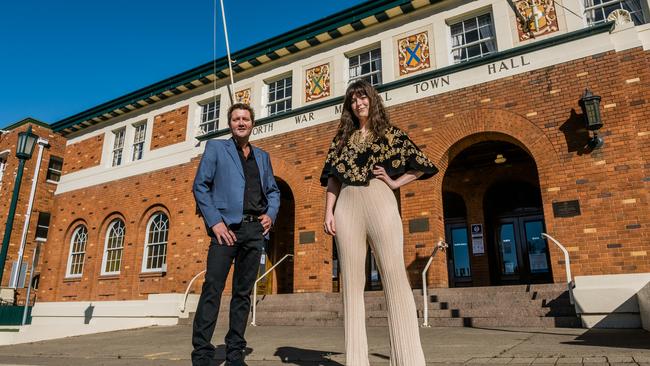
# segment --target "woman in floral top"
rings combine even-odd
[[[369,366],[364,306],[365,262],[368,243],[372,248],[382,279],[387,302],[392,366],[425,366],[425,361],[419,337],[415,303],[404,265],[402,224],[393,190],[418,179],[429,178],[439,171],[404,132],[391,124],[379,95],[368,82],[361,80],[351,83],[346,92],[340,124],[330,147],[320,180],[322,185],[327,186],[324,230],[328,235],[335,235],[341,268],[345,324],[346,366]]]

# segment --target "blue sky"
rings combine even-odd
[[[29,116],[47,123],[52,123],[127,93],[212,60],[213,50],[213,0],[30,0],[12,1],[0,1],[0,127],[6,126]],[[240,1],[224,0],[231,48],[233,52],[363,2],[359,0],[300,1],[296,0],[269,1],[259,0]],[[217,19],[217,58],[225,56],[225,46],[219,11]]]

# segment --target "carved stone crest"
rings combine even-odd
[[[518,16],[517,27],[520,41],[524,41],[539,36],[557,31],[559,29],[554,0],[519,0],[514,3]]]

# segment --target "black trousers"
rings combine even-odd
[[[194,366],[211,365],[215,352],[215,348],[211,343],[219,311],[222,294],[229,271],[234,260],[235,264],[232,287],[232,297],[230,305],[229,322],[229,330],[225,338],[226,352],[226,360],[231,362],[243,359],[246,342],[244,338],[251,301],[250,297],[258,272],[261,254],[264,246],[263,227],[260,222],[243,222],[245,223],[229,226],[238,239],[233,246],[219,245],[213,237],[208,252],[205,279],[194,320],[192,342],[194,349],[192,353],[192,362]]]

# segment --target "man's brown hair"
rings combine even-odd
[[[255,120],[255,116],[253,108],[249,105],[245,103],[235,103],[229,107],[227,115],[228,121],[228,125],[230,126],[231,117],[234,110],[240,109],[241,110],[245,110],[249,112],[250,113],[251,121],[254,125]]]

